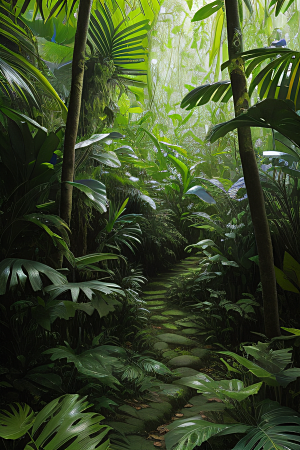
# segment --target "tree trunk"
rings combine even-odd
[[[73,181],[74,177],[75,149],[80,113],[82,92],[85,66],[85,52],[90,15],[92,0],[80,0],[78,15],[77,28],[76,32],[72,65],[72,77],[69,106],[65,132],[64,149],[61,184],[61,191],[60,214],[61,217],[69,226],[71,221],[72,203],[72,185],[68,184],[67,181]]]
[[[250,127],[239,127],[238,134],[239,149],[247,192],[256,241],[259,259],[259,265],[263,297],[265,332],[266,336],[270,338],[281,335],[280,331],[278,306],[275,271],[274,270],[273,251],[269,227],[266,213],[264,200],[255,153],[253,148]],[[236,54],[243,51],[242,44],[242,36],[239,19],[237,0],[225,0],[227,24],[228,46],[230,64],[229,69],[236,117],[249,107],[249,100],[243,62],[242,58],[236,56]]]

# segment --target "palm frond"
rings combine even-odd
[[[150,28],[148,19],[138,21],[136,17],[129,17],[120,19],[118,14],[113,14],[108,7],[106,3],[103,5],[99,2],[97,8],[91,17],[89,33],[89,40],[94,50],[94,54],[107,61],[112,60],[115,68],[114,77],[121,78],[124,83],[142,83],[146,81],[147,71],[147,33]]]
[[[38,262],[29,260],[8,258],[0,262],[0,295],[4,295],[7,290],[7,284],[9,280],[9,290],[19,286],[24,289],[28,280],[33,290],[36,291],[43,289],[43,283],[40,274],[44,274],[54,285],[61,285],[66,283],[66,278],[54,269],[48,266]]]

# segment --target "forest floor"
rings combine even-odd
[[[159,275],[145,286],[143,292],[143,298],[146,302],[145,307],[151,312],[145,330],[150,335],[156,359],[162,362],[171,370],[172,374],[167,378],[168,382],[151,388],[143,400],[130,399],[124,404],[118,408],[116,416],[113,421],[108,422],[114,429],[127,437],[129,450],[150,450],[158,447],[165,448],[164,436],[168,431],[168,424],[176,420],[197,416],[205,417],[205,411],[222,411],[223,404],[217,403],[216,399],[207,399],[197,393],[195,389],[187,388],[181,384],[183,378],[193,376],[200,372],[208,374],[212,373],[213,357],[211,346],[205,345],[204,338],[199,339],[199,329],[196,329],[193,320],[194,316],[183,308],[171,303],[166,296],[167,291],[174,279],[197,270],[199,258],[189,257],[175,265],[166,273]],[[117,450],[121,449],[116,442],[111,444],[112,450]]]

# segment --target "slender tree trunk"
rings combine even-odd
[[[70,226],[72,207],[72,185],[65,182],[69,181],[73,181],[74,177],[75,149],[80,113],[85,64],[85,52],[90,15],[92,0],[80,0],[78,15],[77,28],[76,32],[72,65],[72,77],[69,106],[65,132],[64,151],[61,183],[62,181],[61,190],[60,217]]]
[[[252,219],[257,245],[259,260],[259,265],[262,288],[264,311],[265,333],[269,338],[279,336],[280,332],[276,280],[274,268],[273,251],[269,227],[266,213],[264,200],[255,153],[253,148],[250,127],[242,127],[238,129],[238,135],[239,149]],[[230,64],[229,69],[236,117],[249,107],[249,100],[243,62],[242,58],[235,55],[243,50],[242,45],[242,36],[240,25],[237,0],[225,0],[227,23],[228,45]]]

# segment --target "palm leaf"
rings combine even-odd
[[[16,259],[11,258],[5,259],[0,263],[0,295],[5,295],[7,288],[7,283],[10,277],[9,290],[19,286],[24,289],[28,280],[34,291],[43,290],[43,283],[40,274],[44,274],[54,285],[61,285],[66,283],[66,278],[54,269],[48,266],[38,262],[22,259]]]
[[[0,437],[5,439],[9,439],[14,440],[24,436],[27,432],[32,427],[34,420],[34,413],[31,408],[27,405],[15,404],[10,404],[8,410],[4,410],[0,412]]]
[[[113,61],[115,68],[115,72],[114,77],[121,78],[124,83],[137,82],[144,82],[147,74],[147,67],[146,60],[147,56],[146,45],[147,33],[150,28],[148,19],[137,21],[129,16],[125,19],[120,19],[118,14],[113,14],[106,4],[98,3],[98,9],[91,17],[89,33],[89,39],[94,51],[96,57],[100,57],[105,60],[109,59]]]
[[[231,85],[230,81],[215,82],[217,83],[208,84],[197,87],[191,91],[185,96],[181,102],[181,108],[185,108],[186,110],[190,110],[197,106],[201,106],[212,100],[215,102],[220,101],[225,103],[229,100],[232,95]]]
[[[239,441],[233,450],[251,450],[255,448],[255,450],[279,450],[283,449],[298,450],[300,449],[300,415],[295,411],[287,407],[279,406],[277,402],[266,401],[265,405],[262,406],[258,424],[249,431],[246,436]]]
[[[292,108],[293,104],[288,101],[272,99],[266,99],[250,108],[245,112],[239,116],[227,122],[216,125],[211,131],[208,137],[210,142],[214,142],[221,137],[225,136],[229,132],[239,127],[245,126],[267,128],[274,129],[286,137],[299,147],[300,145],[300,118]]]
[[[79,295],[81,290],[90,301],[94,295],[98,292],[106,295],[110,295],[115,294],[124,295],[124,293],[120,287],[116,284],[98,281],[99,280],[92,280],[92,281],[73,283],[63,283],[59,285],[58,284],[49,286],[45,288],[46,292],[50,293],[51,299],[55,299],[56,298],[67,291],[71,291],[70,292],[73,302],[77,302]]]
[[[54,99],[58,103],[64,118],[66,118],[67,108],[45,76],[31,63],[22,55],[13,51],[6,45],[0,44],[0,69],[3,79],[0,84],[4,93],[9,95],[9,89],[14,92],[28,104],[34,102],[35,106],[39,108],[40,101],[39,96],[35,87],[35,82],[44,93]],[[25,23],[19,17],[17,24],[13,13],[8,9],[1,5],[0,10],[0,37],[18,47],[24,53],[36,59],[37,55],[32,39],[32,35]]]
[[[289,99],[294,102],[296,109],[300,109],[300,99],[299,95],[300,81],[300,52],[290,50],[290,49],[272,49],[258,49],[242,53],[241,55],[247,63],[246,74],[248,77],[254,70],[256,75],[252,79],[249,89],[249,95],[252,95],[254,90],[258,85],[258,93],[261,98],[268,98]],[[265,62],[266,58],[272,58],[271,62],[258,72],[262,64]]]
[[[269,5],[269,9],[270,8],[273,6],[275,6],[275,14],[276,18],[278,16],[280,12],[286,12],[290,6],[294,3],[294,0],[272,0]]]

